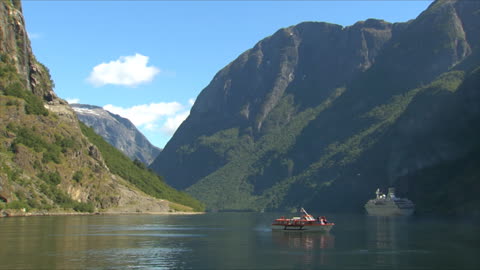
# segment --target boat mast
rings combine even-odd
[[[300,211],[304,213],[305,219],[309,221],[313,221],[316,220],[312,217],[314,216],[309,215],[303,207],[302,207]]]

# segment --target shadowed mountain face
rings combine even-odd
[[[414,200],[420,212],[474,213],[480,204],[477,199],[463,196],[463,192],[480,188],[477,180],[480,170],[473,169],[479,153],[479,122],[478,77],[480,34],[480,1],[436,1],[414,21],[393,24],[372,19],[347,27],[332,24],[308,22],[280,30],[260,42],[217,73],[209,85],[198,96],[189,116],[150,167],[164,176],[169,184],[185,190],[206,203],[210,209],[290,209],[305,206],[320,210],[361,210],[364,203],[378,187],[396,186],[400,194]],[[438,166],[447,170],[448,174],[436,174]]]
[[[161,150],[151,144],[145,136],[140,132],[136,128],[129,120],[118,115],[110,113],[102,108],[97,106],[78,104],[73,104],[71,105],[80,121],[93,128],[97,134],[101,135],[105,140],[118,149],[133,160],[137,159],[147,165],[148,165],[157,157]]]

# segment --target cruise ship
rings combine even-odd
[[[381,192],[380,189],[377,189],[376,194],[376,198],[370,200],[365,204],[365,208],[369,215],[382,216],[407,216],[413,214],[415,207],[413,202],[408,199],[404,198],[397,198],[395,195],[395,188],[389,188],[386,195]]]

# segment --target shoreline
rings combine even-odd
[[[122,211],[114,212],[115,211],[107,212],[95,212],[91,213],[87,212],[70,212],[66,211],[52,212],[45,211],[45,212],[41,211],[35,212],[24,212],[20,210],[13,210],[10,209],[6,210],[0,210],[0,218],[21,217],[27,217],[50,216],[85,216],[108,215],[113,215],[111,216],[118,215],[198,215],[207,213],[205,212],[127,212],[129,211],[121,212]]]

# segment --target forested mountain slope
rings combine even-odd
[[[478,214],[479,200],[474,196],[461,196],[479,190],[478,151],[480,145],[478,83],[480,32],[480,2],[437,0],[415,20],[394,24],[372,19],[347,27],[325,23],[308,22],[282,29],[258,43],[220,71],[198,97],[188,117],[150,167],[166,177],[172,186],[186,190],[212,209],[229,210],[293,209],[301,206],[328,211],[361,211],[365,201],[373,195],[376,188],[397,187],[399,195],[408,197],[416,202],[418,212],[437,212],[457,214]]]
[[[28,214],[29,210],[37,213],[71,211],[91,212],[96,211],[140,212],[165,212],[173,210],[190,211],[202,210],[202,205],[191,197],[166,185],[163,180],[140,164],[135,164],[119,152],[103,146],[108,144],[86,128],[81,126],[74,112],[66,102],[56,96],[48,69],[35,59],[27,36],[20,1],[1,0],[0,5],[0,216],[14,214]]]

